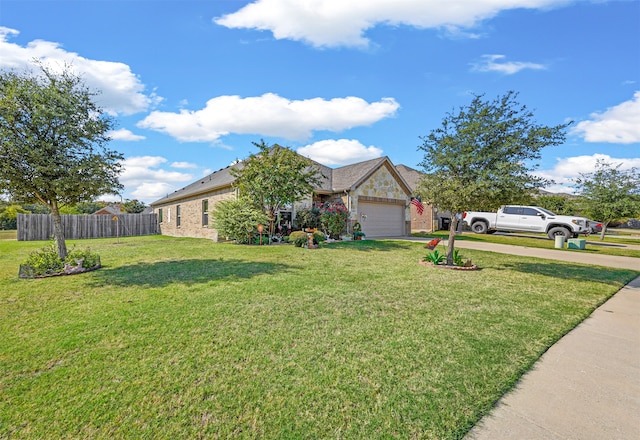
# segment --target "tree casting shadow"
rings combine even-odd
[[[544,276],[558,278],[565,280],[567,279],[579,281],[587,280],[612,285],[617,285],[618,281],[611,279],[611,271],[618,271],[633,274],[633,271],[624,269],[610,269],[603,271],[593,267],[588,266],[569,264],[565,263],[559,264],[518,262],[516,263],[506,263],[494,268],[500,270],[512,270],[527,273],[539,274]]]

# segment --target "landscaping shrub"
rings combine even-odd
[[[320,231],[314,231],[313,236],[314,244],[319,244],[325,242],[327,238],[324,233],[323,233]]]
[[[311,208],[304,208],[296,213],[296,218],[297,226],[302,229],[322,229],[332,238],[339,238],[342,232],[346,230],[347,223],[349,216],[348,208],[340,201],[334,202],[317,203]]]
[[[346,227],[349,215],[348,208],[341,202],[336,203],[328,203],[322,206],[320,219],[323,230],[327,231],[330,237],[338,239],[342,232],[346,231]]]
[[[308,237],[306,232],[302,231],[293,231],[289,236],[289,242],[294,244],[297,247],[301,247],[306,243],[308,242]]]
[[[311,208],[304,208],[296,212],[296,224],[298,228],[303,229],[315,229],[321,226],[320,219],[321,212],[319,205],[315,205]]]
[[[82,261],[82,266],[85,268],[94,268],[100,264],[100,260],[99,255],[93,252],[88,248],[84,249],[73,249],[68,253],[66,258],[65,263],[72,265],[76,265],[78,261]]]
[[[62,272],[65,263],[59,257],[53,244],[51,244],[40,249],[31,252],[25,263],[25,265],[30,267],[34,276],[46,275],[58,273]]]
[[[244,244],[252,243],[254,237],[259,236],[257,229],[258,224],[269,225],[269,217],[259,209],[253,207],[248,201],[241,199],[230,199],[218,202],[211,213],[212,215],[212,227],[216,229],[220,236],[235,240],[237,243]],[[263,236],[268,234],[264,233]]]
[[[31,252],[24,264],[23,272],[30,277],[60,274],[64,272],[65,264],[76,267],[79,266],[86,269],[94,268],[100,265],[100,256],[89,249],[79,250],[74,249],[69,252],[64,260],[60,259],[53,243],[42,248]]]

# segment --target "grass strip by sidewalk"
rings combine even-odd
[[[632,271],[599,268],[474,251],[463,251],[483,270],[463,273],[419,266],[418,261],[426,252],[421,243],[390,241],[344,242],[309,250],[286,245],[251,247],[215,243],[205,240],[152,236],[75,242],[100,254],[104,269],[80,275],[39,280],[18,280],[18,263],[43,242],[0,242],[0,438],[363,438],[460,438],[506,392],[543,352],[634,276]]]
[[[476,234],[470,231],[466,231],[461,234],[456,236],[456,241],[477,241],[490,243],[505,244],[535,248],[550,249],[555,249],[555,241],[550,239],[544,234],[517,234],[513,233],[509,234]],[[587,243],[586,249],[582,250],[574,250],[574,252],[579,252],[593,254],[623,256],[627,257],[640,258],[640,249],[636,248],[628,248],[623,245],[640,246],[640,240],[632,238],[609,237],[604,241],[600,241],[598,237],[593,236],[586,237]],[[429,233],[417,233],[412,235],[418,237],[422,237],[448,239],[449,232],[440,230]],[[564,250],[572,251],[565,244]]]

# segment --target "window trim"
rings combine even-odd
[[[209,224],[209,201],[208,199],[204,199],[203,201],[202,199],[202,226],[208,226]]]

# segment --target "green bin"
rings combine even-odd
[[[574,238],[568,240],[567,248],[570,249],[575,249],[584,250],[586,246],[586,239],[578,239]]]

